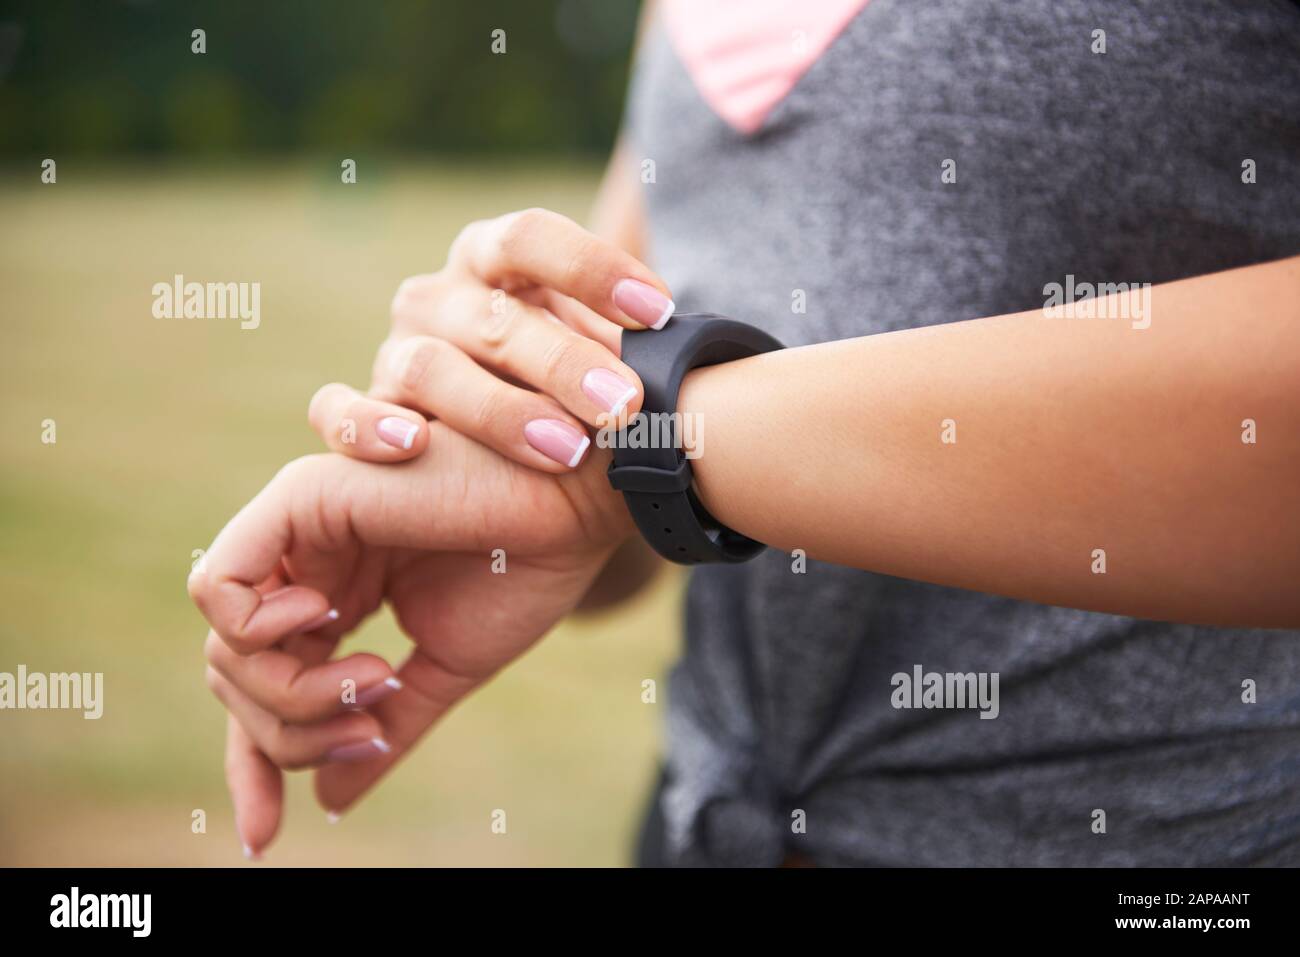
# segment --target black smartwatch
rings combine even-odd
[[[622,492],[636,525],[652,548],[663,557],[680,564],[749,561],[766,546],[718,523],[705,509],[694,492],[691,465],[683,450],[684,423],[676,410],[681,381],[691,369],[781,349],[782,343],[766,332],[740,322],[712,314],[675,315],[661,331],[623,331],[621,359],[639,375],[645,388],[642,408],[614,438],[608,477],[613,488]]]

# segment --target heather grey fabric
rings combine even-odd
[[[635,71],[629,116],[635,150],[655,161],[656,182],[646,187],[654,264],[674,289],[680,309],[730,313],[797,345],[1041,307],[1045,283],[1079,280],[1160,282],[1300,254],[1300,7],[1284,0],[1190,0],[1134,3],[1093,0],[872,0],[753,137],[737,135],[704,104],[660,29],[652,32]],[[668,688],[668,785],[661,804],[673,861],[684,864],[773,864],[794,849],[823,864],[942,865],[1137,865],[1300,864],[1300,635],[1155,623],[1018,602],[812,563],[804,575],[792,574],[790,556],[769,552],[749,565],[695,570],[686,606],[687,645]],[[1000,717],[985,721],[969,710],[897,710],[891,706],[891,674],[925,670],[1000,673]],[[956,159],[957,184],[940,183],[941,163]],[[1244,158],[1256,160],[1258,183],[1242,184]],[[1092,53],[1092,30],[1106,30],[1107,53]],[[1242,703],[1243,680],[1257,682],[1258,703]],[[806,291],[807,314],[792,313],[792,291]],[[1093,833],[1094,808],[1106,813],[1106,834]],[[794,810],[806,813],[806,834],[792,831]]]

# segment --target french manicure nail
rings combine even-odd
[[[333,811],[329,811],[326,815],[327,824],[337,824],[341,820],[342,816],[339,812]]]
[[[295,634],[302,634],[310,632],[320,628],[339,619],[341,613],[336,609],[331,609],[324,614],[300,627]]]
[[[612,416],[617,417],[636,394],[636,388],[629,382],[608,369],[598,368],[589,371],[582,380],[581,387],[586,396]]]
[[[358,693],[353,708],[365,708],[375,704],[402,688],[402,683],[396,677],[391,677],[378,684],[367,688]]]
[[[410,449],[419,431],[419,426],[401,417],[386,417],[379,420],[376,424],[375,429],[381,440],[392,446],[406,450]]]
[[[261,854],[254,851],[248,844],[243,844],[242,847],[244,857],[249,860],[255,862],[261,860]]]
[[[354,762],[368,760],[391,751],[391,746],[381,738],[373,738],[368,741],[345,745],[333,749],[325,755],[327,761],[336,762]]]
[[[613,293],[614,304],[631,318],[654,330],[662,329],[673,313],[675,306],[673,301],[651,286],[637,280],[623,279],[615,285]]]
[[[590,443],[590,438],[566,422],[550,419],[537,419],[526,424],[524,430],[525,438],[531,446],[553,460],[571,468],[576,466],[581,460]]]

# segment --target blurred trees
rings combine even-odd
[[[636,0],[209,0],[190,3],[162,0],[4,0],[0,5],[0,158],[78,152],[139,155],[322,150],[463,153],[604,151],[613,140],[619,119],[637,10]],[[191,52],[194,29],[206,32],[206,53]],[[505,30],[506,53],[492,53],[493,30]]]

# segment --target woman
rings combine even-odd
[[[694,569],[686,609],[687,649],[671,680],[666,768],[641,847],[644,864],[1173,865],[1299,863],[1300,642],[1299,621],[1300,310],[1300,113],[1300,7],[1278,0],[1102,5],[1074,0],[828,3],[670,3],[648,15],[623,137],[605,180],[591,233],[537,210],[467,227],[441,272],[403,285],[369,398],[336,384],[317,394],[310,419],[334,450],[357,459],[478,475],[525,466],[541,502],[570,501],[598,544],[571,547],[573,522],[519,538],[527,555],[583,554],[537,577],[547,608],[511,593],[519,634],[467,660],[432,650],[417,633],[440,613],[399,615],[425,658],[401,678],[370,664],[371,718],[329,714],[327,648],[380,601],[419,602],[409,581],[383,580],[347,610],[329,589],[269,591],[299,578],[236,564],[232,543],[256,540],[252,527],[289,527],[286,488],[317,488],[322,470],[366,485],[391,480],[312,463],[271,488],[219,538],[193,591],[214,625],[212,686],[232,710],[230,778],[246,846],[260,852],[278,823],[277,764],[321,764],[319,795],[331,810],[354,802],[435,719],[578,602],[611,604],[651,576],[653,564],[598,482],[604,460],[582,427],[640,408],[641,382],[618,358],[620,328],[656,327],[672,311],[721,311],[764,328],[795,348],[692,373],[680,405],[707,423],[706,452],[694,464],[700,497],[718,520],[773,547],[751,563]],[[899,692],[898,675],[996,675],[996,720]],[[270,692],[248,653],[278,641],[277,667],[320,677],[320,707]],[[1045,309],[1081,283],[1132,285],[1086,309]],[[416,550],[476,548],[472,536],[426,531],[396,543]],[[394,544],[379,505],[362,503],[361,544]],[[323,654],[282,636],[303,624],[329,641]],[[495,451],[470,451],[452,429]]]

